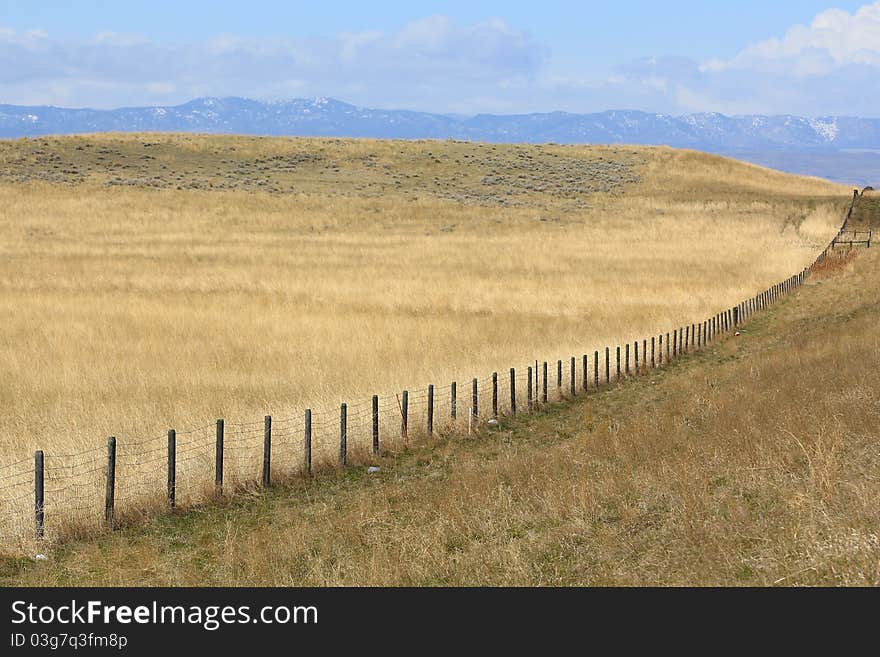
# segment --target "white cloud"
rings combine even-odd
[[[0,103],[106,107],[172,104],[207,95],[276,99],[300,96],[331,96],[359,105],[463,113],[553,111],[586,112],[629,108],[657,112],[788,113],[815,116],[847,114],[878,116],[880,104],[880,0],[851,13],[831,8],[818,14],[809,25],[793,26],[778,37],[746,46],[735,58],[698,62],[682,57],[649,56],[608,70],[589,64],[589,43],[579,58],[565,62],[551,60],[549,48],[500,18],[466,25],[442,15],[427,16],[392,31],[343,32],[331,37],[257,39],[225,34],[197,43],[163,44],[135,35],[105,32],[83,41],[65,41],[40,31],[18,32],[0,27]]]
[[[880,1],[863,6],[854,13],[833,9],[821,12],[807,25],[795,25],[778,37],[749,45],[730,60],[711,59],[689,68],[685,61],[648,58],[622,67],[615,81],[618,86],[647,88],[662,80],[667,93],[661,102],[685,112],[717,111],[729,114],[799,114],[817,116],[836,114],[874,116],[880,114],[880,31]]]
[[[199,43],[169,45],[157,43],[138,35],[103,32],[85,41],[63,41],[42,33],[22,33],[0,28],[0,103],[44,103],[98,107],[183,102],[200,95],[235,95],[266,99],[299,95],[335,96],[358,104],[378,106],[409,106],[442,111],[467,104],[466,99],[498,91],[499,98],[536,77],[547,57],[547,49],[533,41],[529,35],[499,19],[465,26],[445,16],[433,16],[407,24],[395,32],[348,32],[326,38],[256,39],[224,35]]]
[[[860,7],[854,14],[838,9],[830,9],[822,12],[815,17],[809,26],[797,25],[789,29],[785,35],[751,45],[729,62],[712,62],[711,67],[714,71],[726,68],[739,68],[778,71],[787,69],[797,75],[826,73],[835,68],[851,64],[880,66],[880,1]]]

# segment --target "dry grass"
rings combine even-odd
[[[163,518],[154,524],[63,547],[46,562],[8,562],[5,583],[32,585],[709,585],[880,585],[880,480],[875,476],[880,466],[880,385],[877,378],[880,256],[872,249],[823,280],[811,279],[802,289],[745,325],[739,337],[729,337],[671,366],[601,393],[502,426],[470,441],[462,438],[418,449],[403,458],[383,460],[381,474],[367,476],[358,471],[279,489],[254,499]]]
[[[590,351],[699,320],[804,267],[836,231],[848,190],[821,180],[798,178],[702,154],[667,149],[494,146],[474,144],[125,135],[0,143],[0,291],[5,333],[0,349],[0,464],[30,457],[36,447],[54,455],[96,448],[81,461],[58,459],[57,467],[98,467],[105,436],[117,435],[123,447],[143,440],[158,460],[165,428],[203,428],[180,438],[186,448],[209,447],[213,418],[258,423],[239,427],[243,443],[258,448],[262,414],[293,418],[289,425],[278,425],[280,461],[288,469],[299,460],[299,417],[307,405],[316,412],[316,452],[334,450],[339,402],[366,403],[370,395],[433,382],[443,386],[514,366]],[[122,500],[161,488],[161,462],[122,492]],[[98,479],[86,490],[67,490],[94,510]],[[194,498],[207,477],[183,480],[181,488]],[[254,475],[256,465],[242,463],[242,477]],[[395,432],[393,412],[383,430],[389,437]],[[362,409],[354,407],[353,420],[363,421]]]

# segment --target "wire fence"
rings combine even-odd
[[[324,470],[366,463],[414,444],[482,429],[502,417],[538,411],[545,406],[595,391],[668,365],[693,351],[703,349],[800,286],[815,268],[841,252],[839,237],[844,233],[859,195],[855,193],[839,233],[807,268],[744,301],[697,323],[677,326],[628,344],[611,346],[546,362],[536,360],[470,380],[420,386],[340,405],[339,409],[306,409],[301,414],[244,422],[217,421],[203,426],[136,441],[109,439],[107,445],[68,454],[36,452],[34,458],[0,465],[0,550],[16,553],[37,549],[40,543],[83,534],[176,507],[186,507],[250,488],[257,488],[293,477],[312,477]]]

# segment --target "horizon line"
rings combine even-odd
[[[880,117],[838,114],[824,115],[820,116],[801,114],[763,114],[759,113],[741,114],[728,114],[716,111],[696,111],[677,114],[630,108],[609,108],[598,111],[576,112],[558,110],[506,113],[483,112],[472,114],[411,109],[403,107],[373,107],[355,104],[329,96],[293,97],[282,99],[261,100],[244,96],[227,95],[229,96],[200,96],[174,104],[151,104],[119,106],[110,108],[76,107],[47,104],[40,105],[0,102],[0,107],[12,107],[32,109],[51,109],[77,111],[106,112],[141,109],[170,109],[179,108],[192,103],[209,100],[219,101],[230,100],[242,100],[266,105],[277,104],[289,104],[298,101],[310,101],[314,104],[330,101],[352,107],[359,110],[406,112],[449,118],[455,120],[466,120],[483,116],[500,117],[510,117],[559,114],[574,116],[590,116],[617,112],[636,113],[661,117],[680,118],[694,116],[717,116],[736,119],[756,117],[779,118],[792,117],[816,120],[837,119],[880,120]]]

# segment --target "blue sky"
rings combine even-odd
[[[179,103],[203,95],[240,95],[266,100],[302,96],[330,96],[361,105],[462,113],[508,113],[560,110],[586,112],[621,107],[673,113],[695,112],[880,115],[880,2],[776,1],[724,3],[696,2],[441,2],[437,3],[329,2],[119,2],[12,2],[0,0],[0,103],[104,107]]]

